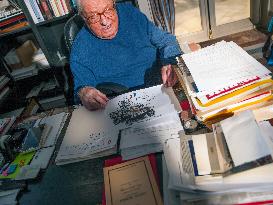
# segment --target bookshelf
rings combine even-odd
[[[35,36],[38,43],[45,55],[51,67],[55,69],[57,68],[61,68],[67,63],[66,58],[66,51],[64,46],[63,33],[63,28],[67,20],[73,15],[73,11],[71,6],[68,7],[71,8],[64,13],[57,16],[54,13],[51,8],[51,18],[46,17],[42,12],[33,12],[33,9],[29,7],[31,2],[41,2],[39,3],[46,2],[43,0],[30,0],[20,1],[16,1],[20,7],[23,11]],[[60,2],[68,4],[70,2],[67,0],[59,0],[55,2]],[[39,19],[43,19],[37,21],[37,16],[36,18],[33,13],[38,13]],[[48,6],[50,9],[50,1],[46,1]],[[39,5],[37,4],[39,10]],[[37,7],[36,8],[37,11]]]
[[[55,17],[53,14],[51,19],[44,18],[44,20],[40,22],[35,22],[27,4],[30,0],[13,0],[22,11],[25,16],[27,26],[21,27],[17,29],[13,29],[12,31],[0,34],[0,53],[3,58],[0,59],[1,62],[0,75],[8,75],[10,80],[9,84],[12,85],[11,93],[6,100],[2,99],[2,107],[0,103],[0,109],[7,111],[11,108],[6,104],[15,104],[12,102],[16,100],[16,104],[24,105],[26,102],[26,95],[36,86],[45,81],[47,82],[51,80],[56,81],[57,88],[52,92],[55,96],[64,94],[63,88],[59,85],[63,85],[63,76],[62,72],[64,67],[67,63],[66,52],[64,45],[63,34],[63,28],[65,23],[73,14],[72,8],[66,14]],[[17,78],[11,77],[14,71],[21,73],[22,69],[13,70],[5,61],[4,57],[12,47],[17,48],[25,41],[31,39],[36,47],[41,49],[49,64],[49,68],[35,72],[33,74]],[[41,2],[44,0],[31,0],[33,2]],[[17,107],[12,106],[12,110]],[[13,42],[12,39],[16,39]],[[1,15],[0,20],[1,22]]]

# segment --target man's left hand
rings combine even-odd
[[[171,65],[166,65],[161,68],[161,72],[163,84],[166,87],[171,87],[175,85],[177,81],[177,77],[176,74],[173,69]]]

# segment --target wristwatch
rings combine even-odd
[[[197,130],[198,124],[198,122],[196,120],[192,119],[188,119],[184,121],[184,129],[190,132],[192,132],[196,130]]]

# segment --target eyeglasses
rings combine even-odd
[[[101,17],[102,15],[106,17],[106,18],[110,18],[110,19],[114,17],[116,9],[115,11],[115,8],[107,8],[101,13],[94,13],[90,15],[91,16],[85,18],[88,23],[93,24],[94,24],[100,21],[101,19]]]

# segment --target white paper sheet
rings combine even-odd
[[[55,148],[55,146],[50,147],[44,148],[43,148],[37,151],[34,156],[32,160],[30,165],[38,166],[42,169],[46,169],[48,165]]]
[[[194,80],[199,92],[206,91],[214,91],[216,92],[220,89],[232,87],[243,81],[246,82],[255,78],[258,76],[261,77],[266,75],[270,73],[270,71],[248,54],[241,48],[233,42],[226,42],[222,41],[215,44],[199,50],[182,56]]]
[[[168,189],[169,177],[168,169],[167,168],[166,161],[164,155],[162,155],[162,166],[163,184],[163,194],[164,204],[169,205],[179,205],[180,203],[180,197],[179,192],[174,190]]]
[[[222,127],[229,150],[235,166],[241,165],[248,162],[254,161],[271,153],[269,148],[265,141],[259,128],[256,122],[253,114],[251,110],[247,110],[236,115],[230,118],[224,120],[220,122]]]
[[[143,156],[148,154],[155,153],[163,151],[163,145],[159,143],[155,144],[142,145],[133,147],[132,147],[124,149],[121,150],[121,155],[123,160],[128,160]]]
[[[207,143],[206,136],[205,134],[201,134],[199,135],[192,135],[193,145],[194,145],[195,157],[197,165],[198,173],[200,175],[207,175],[211,173],[211,169],[209,157],[208,152],[208,147]]]
[[[172,97],[173,93],[168,88],[168,90],[161,85],[135,91],[118,96],[115,98],[111,99],[105,109],[107,114],[111,119],[115,125],[121,128],[132,126],[137,122],[138,123],[142,122],[146,122],[159,117],[164,114],[175,111],[179,111],[176,100],[175,103]]]
[[[61,146],[57,157],[56,161],[60,160],[65,159],[87,156],[94,153],[103,151],[111,148],[115,146],[117,142],[118,134],[119,130],[114,127],[112,121],[106,117],[105,110],[100,110],[91,112],[82,106],[77,109],[73,111],[71,119]]]
[[[271,124],[267,121],[262,121],[258,123],[259,127],[266,142],[271,151],[271,155],[273,156],[273,126],[271,126]]]
[[[131,130],[126,130],[125,134],[121,133],[120,149],[122,149],[137,146],[148,144],[164,143],[166,140],[172,138],[177,137],[179,131],[183,130],[182,129],[181,124],[180,126],[175,124],[165,124],[165,126],[152,127],[154,128],[143,131],[144,130],[135,130],[131,132],[129,131]]]
[[[193,188],[192,184],[193,178],[193,176],[187,174],[183,171],[182,164],[184,162],[181,162],[180,157],[181,153],[180,152],[180,140],[179,138],[176,138],[172,139],[168,139],[164,145],[164,156],[166,160],[167,169],[169,174],[169,178],[168,187],[169,189],[180,190],[185,190],[190,191],[191,188]]]
[[[46,147],[55,145],[56,142],[60,134],[68,116],[68,113],[63,113],[65,112],[46,117],[39,121],[36,122],[34,126],[36,126],[44,124],[51,126],[52,128],[47,137],[43,146]]]

